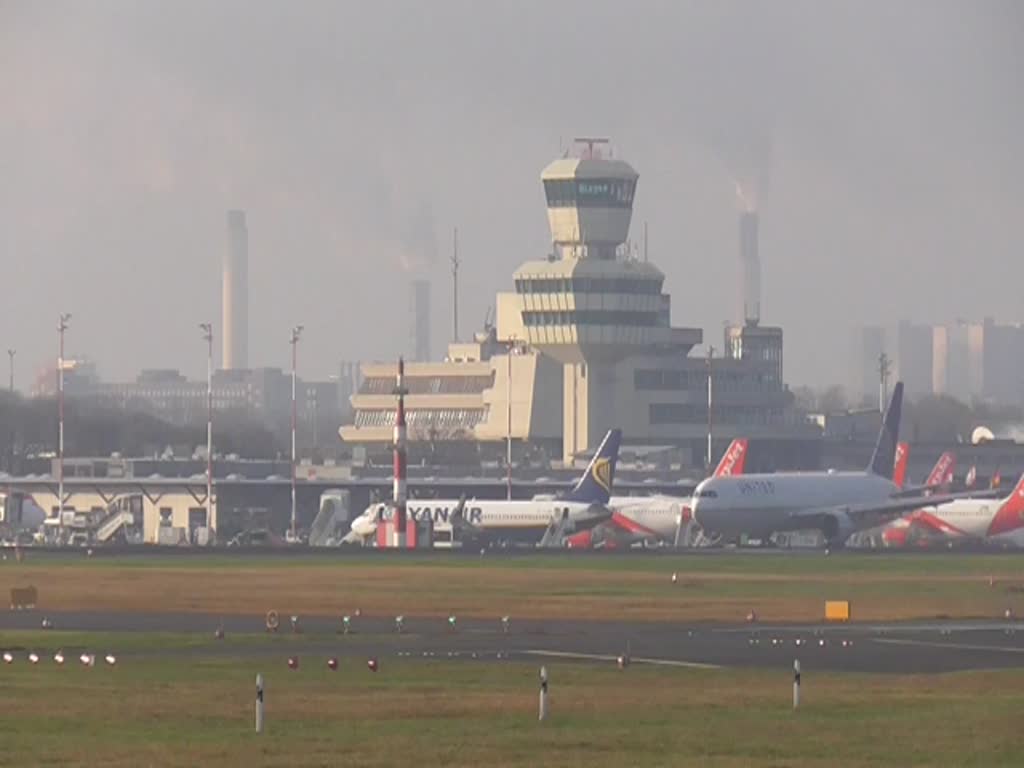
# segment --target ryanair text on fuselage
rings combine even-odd
[[[457,509],[457,505],[452,507],[446,506],[436,506],[408,503],[407,508],[408,517],[417,522],[430,518],[435,523],[448,523],[452,513]],[[463,519],[472,524],[477,524],[481,523],[483,511],[481,507],[465,505],[462,510]],[[394,510],[389,506],[383,508],[383,519],[391,519]]]

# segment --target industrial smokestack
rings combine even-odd
[[[758,248],[758,220],[755,182],[750,181],[746,182],[736,181],[736,194],[739,211],[740,298],[740,307],[745,325],[756,325],[760,322],[761,304],[760,267]]]
[[[411,354],[414,361],[419,362],[427,362],[431,360],[430,340],[431,336],[431,325],[430,296],[431,290],[430,281],[423,279],[416,279],[411,282],[410,313],[410,332]]]
[[[761,304],[760,267],[758,248],[758,214],[753,211],[740,212],[739,223],[740,253],[742,290],[742,307],[744,323],[750,325],[758,325],[760,318]]]
[[[222,286],[222,359],[223,369],[248,369],[248,297],[247,293],[248,243],[246,216],[244,211],[232,210],[227,213],[228,245],[223,263]]]

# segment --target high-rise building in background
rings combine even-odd
[[[852,358],[854,362],[851,380],[852,384],[850,394],[856,402],[876,404],[879,398],[880,375],[879,368],[881,355],[885,352],[885,330],[880,326],[864,326],[855,330]]]
[[[428,279],[415,279],[410,284],[410,348],[409,352],[411,360],[417,362],[425,362],[431,359],[430,341],[431,337],[431,285]]]
[[[934,377],[933,364],[933,354],[934,334],[932,325],[920,325],[904,320],[899,323],[897,331],[897,380],[903,380],[907,395],[913,397],[932,394]]]
[[[227,370],[248,369],[248,237],[245,211],[232,210],[227,213],[227,248],[224,254],[222,280],[222,367]]]
[[[965,402],[981,400],[1003,404],[1015,405],[1024,403],[1024,326],[1017,324],[998,324],[989,317],[981,322],[958,320],[950,324],[920,325],[905,321],[900,323],[898,331],[898,346],[897,375],[905,381],[908,394],[913,396],[930,395],[946,395]]]

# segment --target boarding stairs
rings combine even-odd
[[[542,538],[538,544],[539,548],[559,548],[564,547],[567,537],[575,531],[575,526],[572,520],[566,512],[559,512],[552,515],[552,518],[548,525]]]
[[[116,510],[105,518],[98,527],[95,534],[95,538],[98,543],[107,543],[120,529],[131,527],[134,523],[134,516],[131,511],[125,510]]]

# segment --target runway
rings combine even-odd
[[[945,622],[835,625],[681,624],[633,621],[519,620],[510,616],[506,628],[499,615],[490,620],[457,618],[453,626],[446,617],[403,617],[401,632],[394,617],[351,615],[349,634],[344,634],[341,616],[301,616],[297,622],[302,644],[293,635],[290,617],[282,614],[274,639],[258,643],[232,643],[236,635],[266,635],[265,616],[221,616],[197,613],[149,613],[12,611],[0,613],[0,646],[11,646],[13,638],[3,638],[3,630],[38,630],[47,618],[56,644],[62,632],[162,632],[204,635],[209,639],[177,652],[198,655],[266,655],[296,652],[339,656],[445,658],[475,660],[525,659],[615,663],[619,656],[628,655],[632,663],[703,669],[734,667],[790,668],[797,657],[805,669],[879,673],[922,674],[975,669],[1024,667],[1024,622]],[[224,640],[213,637],[219,627],[224,629]]]

